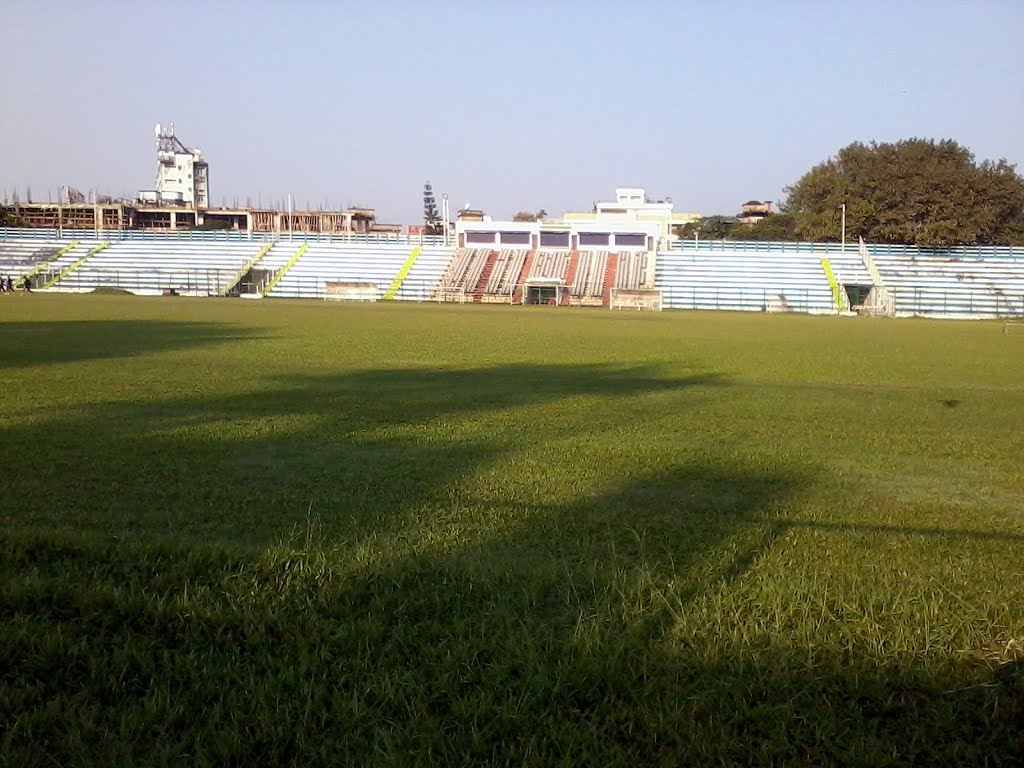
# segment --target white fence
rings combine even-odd
[[[661,311],[663,307],[662,298],[662,291],[658,289],[641,289],[613,288],[610,290],[609,303],[609,309],[627,309],[653,311]]]
[[[324,286],[324,293],[323,297],[325,301],[361,301],[376,302],[378,297],[378,289],[376,284],[372,282],[345,282],[325,281]]]

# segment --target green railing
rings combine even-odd
[[[661,252],[691,251],[704,252],[755,252],[813,253],[835,255],[848,252],[850,245],[837,242],[788,242],[770,241],[692,240],[669,240],[667,247],[659,248]],[[869,243],[866,248],[875,256],[900,256],[913,257],[930,256],[953,259],[996,257],[1003,258],[1024,259],[1024,248],[1017,246],[986,246],[970,245],[939,247]]]

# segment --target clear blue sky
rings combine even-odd
[[[644,185],[655,197],[672,196],[678,210],[733,214],[746,199],[779,199],[784,186],[852,140],[892,140],[915,136],[955,139],[971,148],[979,159],[1004,157],[1024,169],[1024,0],[693,2],[410,1],[170,2],[50,0],[38,3],[0,0],[0,194],[31,186],[37,200],[64,184],[121,196],[154,185],[153,124],[172,121],[185,144],[201,147],[210,163],[212,203],[278,200],[291,192],[300,206],[363,204],[376,207],[383,222],[414,223],[422,219],[422,183],[429,179],[458,206],[468,202],[501,218],[521,209],[587,210],[619,185]]]

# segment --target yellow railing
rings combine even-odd
[[[401,268],[388,289],[383,296],[383,300],[393,300],[422,250],[420,247],[415,247]]]
[[[289,260],[273,277],[262,291],[262,296],[267,296],[281,279],[294,265],[308,248],[308,243],[304,243]]]
[[[837,310],[842,311],[847,308],[842,289],[838,282],[828,258],[822,256],[821,263],[829,282],[832,292],[833,297]]]
[[[274,244],[273,242],[269,242],[250,260],[238,271],[231,281],[228,282],[220,293],[221,296],[227,296],[231,291],[260,260],[270,251]]]
[[[44,290],[52,287],[82,265],[91,257],[104,249],[110,245],[110,241],[106,241],[89,250],[86,255],[76,261],[64,269],[55,277],[46,283],[43,287]]]
[[[30,278],[42,271],[46,267],[59,258],[79,245],[79,241],[73,241],[68,245],[63,247],[47,259],[39,264],[24,276],[26,278]]]

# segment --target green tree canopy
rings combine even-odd
[[[729,235],[730,239],[743,240],[766,241],[797,241],[801,239],[796,229],[796,223],[792,214],[786,212],[769,214],[753,225],[745,225],[739,224],[733,227]]]
[[[423,198],[424,204],[424,217],[425,231],[428,233],[438,234],[442,232],[444,226],[437,205],[431,183],[429,181],[424,184]]]
[[[678,236],[685,239],[691,239],[697,236],[702,239],[711,240],[732,239],[734,232],[742,228],[733,217],[718,215],[712,215],[700,219],[694,222],[690,222],[681,227],[677,232]]]
[[[512,221],[521,222],[534,222],[546,218],[548,213],[543,208],[536,212],[526,211],[520,211],[515,214]]]
[[[840,239],[840,206],[847,205],[847,238],[863,237],[873,242],[942,246],[962,244],[1024,244],[1024,180],[1006,160],[976,162],[973,153],[951,140],[936,141],[916,138],[893,143],[853,143],[840,150],[835,157],[814,167],[787,190],[785,212],[791,216],[800,240],[833,241]]]
[[[15,214],[15,212],[8,207],[0,206],[0,226],[11,227],[24,226],[23,220]]]

